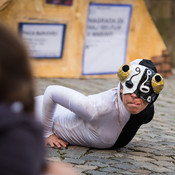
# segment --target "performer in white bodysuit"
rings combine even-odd
[[[45,125],[46,131],[45,136],[48,137],[54,133],[56,135],[60,138],[73,145],[80,145],[89,147],[102,148],[107,148],[112,147],[119,135],[123,127],[129,119],[130,113],[126,109],[123,104],[117,89],[112,89],[98,94],[86,96],[78,92],[68,88],[60,86],[49,86],[46,90],[44,95],[44,99],[43,101],[43,96],[39,96],[36,100],[41,105],[44,100],[44,104],[43,116],[45,116]],[[118,103],[120,110],[121,120],[119,123],[118,117],[117,95],[118,97]],[[42,105],[40,109],[42,111]],[[42,114],[41,111],[38,113]]]
[[[36,115],[40,117],[44,124],[45,130],[45,138],[57,137],[65,142],[60,144],[64,146],[67,143],[74,145],[78,145],[96,148],[110,148],[115,145],[122,131],[130,119],[132,114],[138,114],[148,108],[148,112],[150,106],[156,99],[163,86],[163,78],[153,70],[143,64],[145,60],[138,59],[131,63],[131,65],[124,65],[119,69],[118,74],[120,81],[117,88],[114,88],[104,92],[92,95],[86,96],[74,90],[61,86],[54,85],[48,87],[43,95],[35,98],[35,104]],[[153,85],[153,78],[155,82],[155,76],[157,76],[156,87],[159,91],[155,91]],[[52,146],[57,144],[53,141],[47,141]],[[147,63],[151,61],[147,60]],[[152,114],[153,117],[154,112]]]

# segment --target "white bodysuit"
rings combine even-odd
[[[130,117],[130,113],[126,109],[120,97],[119,91],[120,87],[116,88],[100,93],[92,95],[86,96],[78,92],[68,88],[60,86],[54,85],[47,88],[43,96],[37,96],[35,99],[35,111],[37,116],[44,119],[43,120],[45,128],[45,137],[49,137],[52,133],[56,135],[60,138],[72,145],[79,145],[88,147],[99,148],[108,148],[112,147],[118,138],[120,133]],[[119,110],[117,109],[119,105]],[[118,115],[118,110],[120,114]]]

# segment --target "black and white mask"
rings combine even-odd
[[[121,66],[121,67],[118,72],[118,76],[123,87],[123,94],[133,93],[137,95],[137,97],[141,98],[147,102],[149,103],[153,103],[157,98],[159,93],[163,88],[163,79],[161,75],[157,73],[152,69],[143,65],[139,64],[140,62],[144,63],[143,59],[138,59],[130,63],[130,65],[124,64],[126,65]],[[153,64],[150,60],[146,60],[146,62],[150,62],[149,61]]]

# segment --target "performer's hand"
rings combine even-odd
[[[56,147],[61,148],[61,146],[66,147],[67,147],[68,143],[60,139],[54,134],[51,135],[47,138],[45,138],[45,145],[49,145],[52,147],[58,146]]]

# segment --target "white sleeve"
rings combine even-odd
[[[47,130],[46,131],[46,136],[48,136],[52,134],[53,119],[54,111],[55,113],[56,104],[62,105],[64,107],[70,110],[76,114],[78,116],[84,120],[89,121],[90,121],[96,118],[98,111],[95,106],[95,105],[91,99],[90,96],[86,96],[74,90],[62,86],[52,85],[53,86],[48,86],[44,94],[43,105],[43,110],[44,122],[46,126]]]

